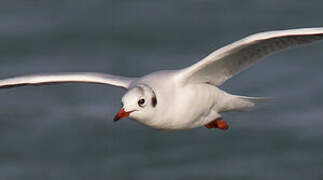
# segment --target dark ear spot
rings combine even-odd
[[[155,96],[153,98],[152,96],[151,102],[153,107],[155,107],[157,104],[157,100]]]

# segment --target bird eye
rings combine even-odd
[[[139,98],[138,104],[140,107],[144,107],[143,106],[145,103],[145,99],[141,98],[140,100]]]

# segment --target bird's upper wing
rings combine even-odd
[[[131,83],[136,78],[129,78],[118,76],[101,73],[83,72],[81,73],[68,73],[48,74],[32,75],[16,77],[0,80],[0,88],[5,88],[18,86],[29,85],[38,85],[56,83],[90,83],[103,84],[107,84],[119,87],[125,88],[127,89]]]
[[[221,48],[215,51],[200,61],[184,69],[180,70],[180,73],[185,83],[208,83],[217,86],[221,85],[227,80],[259,60],[262,57],[271,53],[291,47],[304,44],[323,39],[323,28],[305,28],[303,29],[297,29],[273,31],[265,32],[252,35]]]

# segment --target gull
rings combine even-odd
[[[185,130],[204,126],[209,129],[216,128],[223,130],[229,129],[228,123],[222,119],[221,112],[234,111],[242,111],[251,109],[271,99],[270,98],[260,97],[250,97],[234,95],[222,90],[218,87],[231,78],[251,65],[257,62],[265,56],[281,50],[309,43],[323,39],[323,27],[317,28],[309,28],[269,31],[251,35],[216,50],[198,62],[192,65],[182,69],[157,71],[137,78],[124,77],[102,73],[90,72],[49,74],[31,75],[9,78],[0,81],[0,88],[4,88],[28,85],[39,85],[57,83],[88,83],[105,84],[114,86],[128,90],[122,98],[122,109],[114,118],[114,122],[127,117],[152,128],[162,130]]]

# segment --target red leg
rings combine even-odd
[[[218,128],[222,130],[227,130],[229,127],[227,123],[220,117],[216,119],[209,123],[210,124],[205,125],[205,127],[209,129],[212,128]]]

